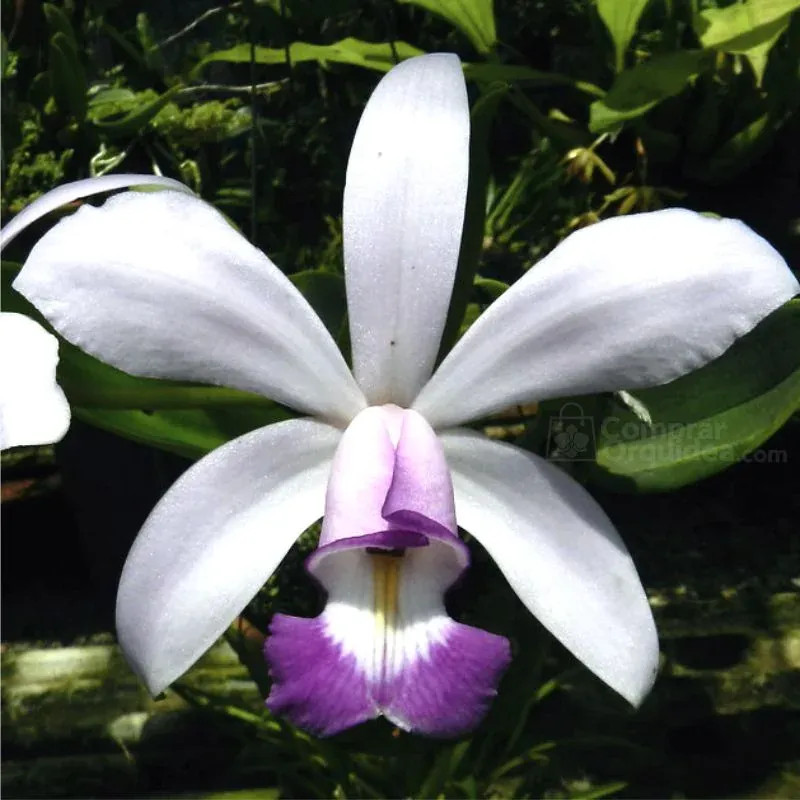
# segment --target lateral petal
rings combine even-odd
[[[215,641],[276,568],[298,535],[322,515],[330,465],[341,431],[318,421],[297,419],[278,423],[246,434],[217,449],[191,467],[164,496],[147,519],[130,552],[121,577],[117,601],[117,633],[125,657],[155,695],[186,671]]]
[[[431,54],[407,60],[392,69],[380,82],[368,102],[356,132],[347,171],[343,214],[344,256],[354,373],[370,404],[396,403],[406,407],[432,373],[451,295],[461,238],[468,178],[469,114],[465,82],[457,55]]]
[[[589,494],[566,474],[535,455],[464,430],[452,430],[441,435],[453,479],[458,523],[486,548],[526,607],[585,665],[632,704],[638,705],[652,686],[657,671],[659,651],[657,635],[650,608],[630,555],[608,518]]]
[[[51,190],[20,211],[0,232],[0,251],[27,227],[54,210],[76,200],[102,193],[124,188],[147,185],[175,190],[193,194],[189,188],[176,180],[154,175],[116,174],[93,178],[68,183]]]
[[[58,340],[32,319],[21,314],[6,312],[0,314],[0,385],[0,449],[17,446],[48,444],[60,440],[67,431],[70,420],[70,409],[63,392],[56,382],[55,375],[58,358]]]
[[[301,410],[345,425],[364,405],[364,400],[332,338],[306,301],[269,259],[237,233],[218,211],[194,196],[171,191],[148,194],[128,192],[112,198],[99,208],[86,205],[51,229],[35,246],[13,286],[37,307],[64,337],[102,360],[135,375],[212,383],[259,393]]]
[[[449,427],[520,402],[597,392],[642,388],[666,383],[717,358],[737,339],[798,292],[798,283],[781,256],[764,240],[739,221],[713,219],[681,208],[610,219],[572,234],[501,297],[472,326],[440,366],[412,405],[436,428]]]

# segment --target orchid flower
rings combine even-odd
[[[659,645],[651,611],[630,555],[605,513],[581,486],[541,457],[459,426],[516,403],[663,384],[714,359],[797,291],[798,284],[777,252],[744,225],[676,209],[605,221],[571,235],[481,315],[434,372],[460,246],[468,176],[469,109],[461,66],[453,54],[432,54],[404,61],[382,79],[365,108],[353,144],[344,189],[344,255],[353,373],[318,317],[282,273],[208,205],[186,192],[124,193],[61,221],[36,244],[15,284],[64,337],[103,360],[136,375],[207,382],[257,392],[310,415],[257,429],[218,448],[190,468],[163,497],[144,524],[124,567],[118,594],[117,631],[125,656],[153,693],[159,693],[193,664],[254,596],[303,530],[323,518],[321,537],[306,566],[328,595],[323,612],[314,619],[275,614],[265,649],[273,680],[267,706],[316,734],[330,734],[381,714],[403,729],[434,735],[457,735],[480,722],[511,655],[505,638],[456,622],[445,612],[444,595],[470,563],[457,529],[464,528],[489,552],[522,602],[589,669],[634,705],[643,699],[655,679]],[[102,181],[78,189],[83,195],[108,188]]]
[[[55,373],[58,357],[58,340],[35,321],[20,313],[2,312],[0,316],[0,382],[0,449],[24,445],[50,444],[62,439],[70,423],[70,409],[63,392],[56,382]]]

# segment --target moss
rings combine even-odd
[[[3,213],[15,214],[42,194],[64,181],[74,152],[71,148],[57,153],[52,150],[40,151],[43,130],[41,116],[33,107],[25,105],[20,123],[21,141],[11,152],[8,162],[8,168],[4,183],[2,206]]]
[[[222,101],[209,101],[182,108],[174,103],[168,103],[156,116],[151,123],[154,130],[165,137],[175,149],[185,148],[192,149],[208,143],[219,142],[243,133],[249,129],[251,121],[249,109],[242,105],[241,101],[231,99]]]

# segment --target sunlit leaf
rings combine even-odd
[[[320,45],[303,42],[295,42],[289,45],[289,56],[292,63],[315,61],[321,64],[340,63],[386,72],[399,61],[423,54],[422,50],[403,41],[372,43],[350,37],[328,45]],[[464,64],[464,72],[467,79],[489,84],[498,81],[505,81],[526,86],[570,86],[582,92],[598,97],[604,96],[603,90],[587,81],[578,80],[562,74],[538,70],[522,65],[481,62]],[[194,69],[194,75],[198,74],[206,64],[214,62],[249,63],[251,57],[250,46],[243,44],[208,54]],[[283,64],[287,61],[285,48],[255,47],[254,58],[256,63],[268,65]]]
[[[768,30],[767,34],[762,42],[744,51],[743,54],[750,64],[755,76],[757,86],[761,88],[769,57],[769,54],[772,48],[786,31],[789,24],[789,18],[788,16],[778,20],[771,26],[763,26]]]
[[[744,55],[750,63],[755,75],[757,86],[761,85],[768,58],[769,52],[788,27],[790,15],[800,7],[800,0],[749,0],[749,2],[738,2],[724,8],[705,9],[694,16],[693,25],[696,35],[704,47]]]
[[[749,2],[737,2],[724,8],[715,8],[702,10],[693,19],[694,30],[703,47],[716,49],[728,52],[742,53],[770,38],[774,33],[776,23],[785,22],[790,14],[800,8],[800,0],[749,0]]]
[[[493,4],[493,0],[397,0],[401,3],[417,5],[443,18],[461,31],[470,41],[478,52],[482,54],[489,53],[494,47],[497,40]]]
[[[345,63],[385,72],[396,64],[395,53],[399,61],[424,53],[423,51],[405,42],[399,41],[392,43],[371,43],[349,37],[329,45],[319,45],[303,42],[292,42],[289,47],[289,56],[292,63],[315,61],[322,63]],[[244,43],[225,50],[215,51],[209,54],[199,63],[194,72],[200,71],[206,64],[214,62],[249,63],[251,59],[250,46]],[[282,64],[286,62],[286,51],[282,48],[255,47],[254,59],[257,64]]]
[[[630,42],[635,32],[640,18],[650,0],[597,0],[597,10],[613,41],[615,52],[615,64],[616,72],[621,72],[624,67],[624,57]]]
[[[693,79],[713,62],[713,55],[701,50],[684,50],[657,56],[620,74],[605,97],[594,102],[590,108],[590,129],[594,134],[613,130],[625,121],[641,116],[666,98],[679,94]]]

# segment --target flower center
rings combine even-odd
[[[369,554],[373,569],[373,586],[374,618],[375,625],[373,673],[381,684],[392,676],[388,672],[394,662],[398,627],[398,592],[403,550]]]

